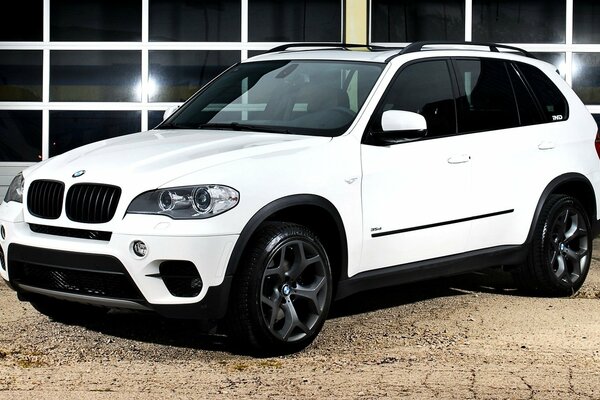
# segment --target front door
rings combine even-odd
[[[442,59],[416,62],[402,68],[393,82],[374,115],[369,131],[377,131],[382,112],[392,109],[416,112],[424,116],[428,126],[428,135],[420,140],[385,146],[365,143],[362,147],[363,238],[364,242],[360,272],[390,266],[394,266],[463,252],[470,227],[471,171],[469,137],[456,135],[455,99],[448,60]]]

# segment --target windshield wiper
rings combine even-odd
[[[288,129],[284,128],[277,128],[261,126],[259,125],[241,124],[237,122],[232,122],[230,123],[207,123],[196,126],[197,129],[216,129],[225,130],[244,131],[261,132],[272,133],[293,134]]]

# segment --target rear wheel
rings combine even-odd
[[[586,279],[591,260],[592,244],[592,239],[591,227],[587,213],[580,203],[575,198],[564,195],[552,195],[548,199],[540,214],[539,220],[535,228],[533,239],[527,260],[517,271],[517,277],[523,288],[542,295],[561,296],[571,295],[578,291]]]
[[[314,233],[304,226],[290,223],[269,223],[260,229],[252,240],[240,265],[234,282],[227,322],[231,338],[243,348],[264,353],[289,353],[301,350],[312,342],[323,326],[331,303],[332,283],[330,267],[326,251]]]

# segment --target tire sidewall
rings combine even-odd
[[[309,230],[303,226],[290,224],[282,227],[269,241],[261,257],[257,258],[253,266],[253,278],[250,284],[248,296],[251,296],[250,319],[259,331],[255,338],[262,341],[261,345],[269,348],[276,352],[297,351],[309,345],[315,338],[323,327],[331,304],[332,292],[332,280],[331,269],[326,251],[316,236]],[[296,240],[304,241],[313,246],[322,258],[324,264],[327,283],[327,295],[324,308],[317,323],[311,332],[301,339],[291,342],[282,341],[271,332],[264,319],[262,311],[261,294],[263,276],[268,264],[281,248]]]
[[[548,255],[552,240],[551,236],[553,226],[557,218],[568,208],[574,209],[582,217],[587,233],[587,242],[588,250],[591,254],[592,246],[592,239],[591,225],[587,213],[583,207],[576,199],[566,196],[559,196],[552,201],[549,205],[548,211],[545,217],[541,222],[537,239],[538,243],[534,243],[534,246],[540,249],[534,262],[540,267],[540,271],[546,280],[559,291],[565,294],[573,294],[581,287],[585,280],[591,264],[591,258],[588,254],[588,258],[579,278],[574,282],[566,282],[558,278],[552,269]]]

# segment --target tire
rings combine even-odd
[[[539,295],[554,296],[567,296],[574,295],[580,288],[584,282],[588,273],[591,260],[592,244],[592,233],[589,218],[585,210],[577,199],[564,195],[551,195],[544,205],[534,231],[532,241],[526,262],[516,270],[516,277],[520,287],[525,290]]]
[[[97,307],[74,302],[63,301],[43,296],[36,296],[29,299],[28,300],[34,309],[55,321],[64,322],[90,321],[102,317],[108,312],[108,308]]]
[[[326,319],[330,307],[332,295],[332,280],[330,266],[326,251],[314,233],[304,226],[290,223],[269,223],[262,226],[251,240],[245,252],[234,279],[228,313],[226,320],[228,334],[234,345],[243,351],[263,355],[287,354],[300,351],[311,343],[320,331]]]

